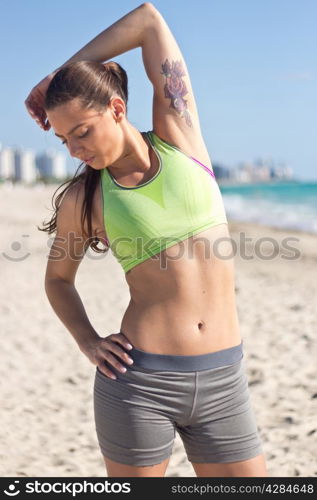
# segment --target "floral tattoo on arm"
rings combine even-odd
[[[189,112],[187,108],[187,100],[184,99],[184,97],[188,92],[185,83],[182,78],[186,74],[184,70],[182,65],[182,61],[172,61],[171,65],[167,58],[165,62],[162,66],[162,73],[166,78],[166,82],[164,88],[165,97],[171,99],[170,107],[174,108],[180,115],[182,117],[184,117],[186,122],[188,126],[192,127],[192,121]]]

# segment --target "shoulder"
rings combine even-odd
[[[72,230],[77,233],[81,233],[81,216],[85,195],[85,190],[84,183],[81,178],[69,185],[64,194],[60,203],[57,214],[57,232],[63,232]]]
[[[88,196],[92,196],[90,202],[85,207],[85,218],[82,220],[85,198],[87,195],[85,188],[85,181],[81,178],[69,188],[63,200],[64,205],[63,210],[63,215],[68,226],[73,226],[76,228],[76,232],[83,234],[83,227],[85,235],[89,235],[88,220],[90,218],[92,236],[96,237],[102,241],[107,243],[108,239],[104,223],[103,212],[103,200],[101,188],[101,179],[99,175],[94,190],[89,192]]]
[[[72,243],[84,241],[86,249],[91,242],[91,237],[99,239],[104,244],[108,246],[108,240],[103,221],[103,210],[100,186],[100,182],[97,182],[94,192],[91,192],[91,201],[88,205],[88,210],[84,205],[86,194],[85,187],[85,183],[83,179],[79,179],[69,186],[64,195],[59,205],[56,224],[57,235],[68,241],[72,240]],[[91,224],[91,234],[89,230],[88,220]],[[85,208],[85,217],[83,218]]]
[[[78,179],[69,185],[62,199],[60,208],[64,207],[62,211],[67,212],[67,209],[74,210],[78,210],[78,206],[80,209],[84,201],[85,193],[85,187],[83,179]]]

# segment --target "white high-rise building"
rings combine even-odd
[[[0,178],[7,180],[8,179],[13,179],[15,175],[15,162],[14,151],[10,148],[3,148],[2,150],[0,146]]]
[[[15,165],[15,169],[14,176],[15,180],[27,183],[31,183],[36,181],[36,176],[35,157],[34,152],[30,150],[22,150],[16,149],[14,152]]]
[[[67,177],[66,158],[64,154],[60,152],[54,152],[53,155],[52,161],[53,165],[53,176],[59,179],[63,179]]]
[[[36,159],[36,163],[38,171],[40,176],[45,177],[53,177],[59,179],[63,179],[67,177],[66,159],[65,155],[61,152],[51,151],[45,151],[44,153],[37,155]]]

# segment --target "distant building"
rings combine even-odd
[[[284,179],[289,179],[293,177],[293,170],[288,166],[282,163],[283,164],[278,164],[280,165],[276,167],[271,169],[271,177],[275,178]]]
[[[237,167],[232,169],[231,172],[231,177],[235,182],[244,183],[248,183],[252,181],[252,172],[253,166],[249,164],[245,163],[239,163]]]
[[[280,180],[291,179],[293,176],[293,169],[283,164],[275,165],[274,161],[270,158],[264,160],[259,158],[253,163],[246,163],[242,162],[236,167],[231,168],[230,171],[229,179],[238,183],[246,183],[269,182],[273,180]]]
[[[288,166],[285,166],[283,167],[284,171],[284,177],[289,178],[289,179],[294,178],[294,172],[292,168]]]
[[[16,149],[14,152],[14,180],[19,181],[26,183],[31,183],[36,181],[36,172],[34,152],[30,150],[23,150]]]
[[[61,152],[58,152],[51,150],[35,156],[35,153],[31,150],[27,150],[11,147],[2,148],[0,143],[0,179],[28,183],[32,183],[42,179],[54,178],[59,180],[67,178],[68,175],[65,155]]]
[[[15,162],[14,151],[10,148],[3,148],[3,150],[0,146],[0,178],[4,179],[5,180],[11,180],[14,178],[15,172]]]
[[[213,164],[213,170],[216,178],[219,179],[226,179],[230,177],[230,172],[229,168],[222,166],[224,165],[216,164],[217,163]]]
[[[53,150],[48,150],[35,156],[34,151],[8,147],[2,148],[0,143],[0,179],[30,183],[46,180],[63,180],[67,179],[69,175],[66,160],[64,153]],[[272,158],[258,158],[253,162],[241,162],[235,167],[230,168],[220,163],[216,163],[212,165],[217,181],[224,184],[231,183],[245,183],[268,182],[288,179],[289,180],[293,178],[293,169],[284,163],[280,162],[276,164]]]
[[[52,177],[58,179],[63,179],[67,177],[66,159],[64,154],[59,152],[51,151],[47,151],[43,153],[36,156],[36,164],[39,176],[45,178]]]

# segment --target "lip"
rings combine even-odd
[[[86,163],[92,162],[90,161],[94,160],[95,157],[90,157],[82,160]]]

